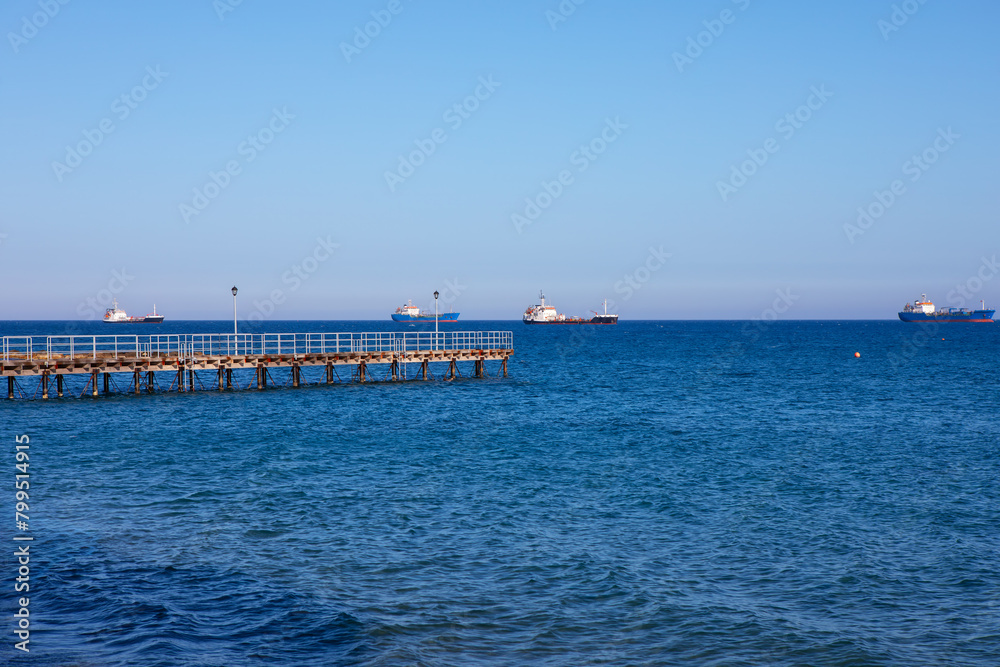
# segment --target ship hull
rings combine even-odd
[[[544,321],[522,320],[525,324],[532,325],[612,325],[617,324],[617,319],[600,317],[596,317],[589,320],[556,320]]]
[[[900,320],[906,322],[942,322],[951,323],[955,322],[970,323],[992,323],[995,310],[978,310],[967,313],[945,313],[899,312],[898,315]]]
[[[434,322],[436,319],[438,323],[457,322],[461,313],[453,313],[440,313],[437,318],[433,315],[423,315],[413,316],[406,314],[399,314],[395,313],[391,314],[391,320],[398,322]]]
[[[117,324],[124,324],[145,323],[149,324],[154,323],[161,323],[165,320],[163,316],[159,316],[155,317],[151,317],[131,318],[123,320],[104,320],[104,323]]]

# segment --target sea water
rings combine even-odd
[[[319,374],[302,376],[311,386],[225,392],[205,391],[0,402],[7,512],[2,528],[5,627],[0,662],[28,665],[957,665],[996,665],[1000,659],[1000,373],[997,325],[953,324],[936,329],[898,322],[622,322],[612,327],[525,326],[519,322],[462,322],[448,330],[513,330],[516,351],[506,379],[488,362],[488,378],[322,386]],[[14,516],[15,435],[30,435],[30,654],[15,650]],[[227,331],[227,322],[107,326],[7,322],[2,333]],[[391,323],[289,322],[267,324],[268,331],[408,330]]]

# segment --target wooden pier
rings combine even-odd
[[[241,388],[266,389],[270,384],[297,387],[307,384],[444,379],[489,377],[487,362],[496,362],[493,376],[506,377],[508,361],[513,354],[513,332],[448,332],[300,333],[246,334],[178,334],[115,336],[10,336],[2,338],[2,376],[6,377],[8,399],[77,395],[77,386],[68,391],[71,378],[84,385],[78,396],[165,391],[225,390]]]

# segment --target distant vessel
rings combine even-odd
[[[545,303],[544,293],[540,292],[540,304],[528,307],[521,320],[526,324],[617,324],[619,315],[607,313],[607,300],[604,301],[604,314],[600,314],[594,311],[594,317],[589,319],[578,317],[571,317],[558,313],[555,307]]]
[[[928,300],[926,294],[922,294],[919,300],[914,300],[913,304],[907,303],[902,311],[898,313],[899,319],[905,322],[920,322],[924,321],[943,322],[977,322],[981,323],[992,322],[995,310],[985,308],[985,303],[981,301],[983,309],[975,310],[963,308],[947,308],[940,310],[936,310],[934,304]]]
[[[412,301],[408,300],[407,304],[399,307],[391,315],[392,321],[403,322],[432,322],[436,320],[439,322],[455,322],[458,320],[460,313],[451,312],[445,313],[438,313],[435,317],[435,313],[421,312],[417,306],[412,305]]]
[[[126,312],[118,307],[117,300],[114,298],[112,308],[107,309],[103,319],[104,323],[160,323],[164,321],[164,316],[156,313],[156,305],[153,306],[153,313],[140,317],[129,317]]]

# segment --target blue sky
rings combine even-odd
[[[240,315],[280,319],[383,319],[407,298],[427,308],[436,288],[465,319],[516,319],[542,288],[561,311],[582,316],[608,298],[625,319],[737,319],[758,317],[782,294],[791,295],[785,318],[888,318],[923,291],[941,305],[956,305],[963,285],[969,301],[998,305],[1000,281],[984,268],[1000,250],[996,221],[1000,49],[993,34],[1000,8],[990,2],[773,2],[535,1],[495,2],[370,1],[346,3],[185,0],[155,3],[13,0],[0,9],[0,86],[3,90],[0,235],[0,319],[86,318],[113,293],[131,314],[157,309],[172,319],[227,319],[232,311],[231,285],[240,286]],[[877,214],[858,225],[859,208]]]

